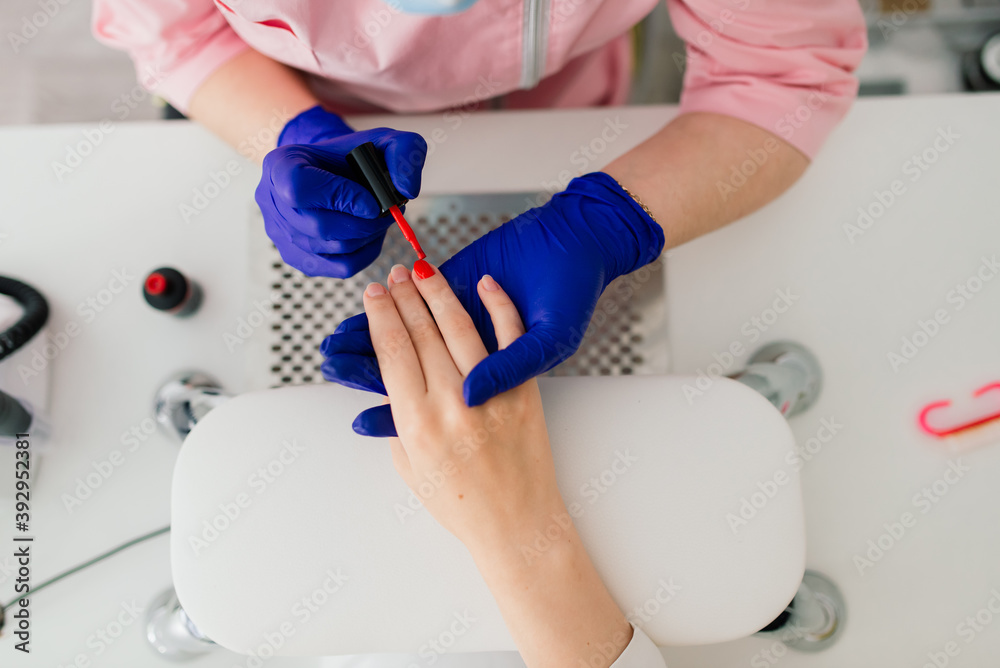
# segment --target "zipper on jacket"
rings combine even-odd
[[[537,85],[545,72],[547,45],[549,5],[551,0],[525,0],[522,42],[522,70],[520,88],[529,89]]]

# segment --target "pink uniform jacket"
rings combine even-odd
[[[633,64],[628,30],[653,9],[657,0],[481,0],[464,13],[432,17],[402,14],[392,0],[300,0],[293,2],[254,0],[94,0],[93,29],[97,39],[131,54],[141,82],[183,111],[202,82],[228,60],[249,47],[308,74],[311,87],[329,109],[340,113],[433,111],[462,106],[539,107],[576,107],[625,103]],[[713,112],[742,119],[775,133],[812,157],[855,98],[858,84],[852,74],[867,47],[865,24],[857,0],[666,0],[676,32],[687,42],[687,53],[673,56],[687,66],[680,110]]]

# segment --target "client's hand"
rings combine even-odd
[[[369,284],[364,296],[371,336],[399,438],[389,439],[395,468],[436,519],[467,546],[496,601],[527,666],[610,666],[628,645],[634,631],[605,588],[581,542],[559,492],[538,389],[534,380],[491,398],[477,408],[466,407],[462,392],[464,376],[488,354],[474,324],[439,271],[421,280],[399,264],[390,272],[388,293],[380,284]],[[487,275],[477,285],[478,293],[492,320],[501,349],[525,332],[517,310],[500,286]],[[537,534],[545,535],[551,541],[540,549]]]
[[[389,294],[378,284],[370,284],[363,297],[373,342],[399,437],[390,439],[395,468],[414,492],[429,482],[435,491],[432,495],[421,494],[425,505],[439,522],[472,549],[516,534],[520,528],[566,510],[558,489],[537,383],[532,380],[472,409],[465,405],[462,392],[463,379],[488,353],[472,321],[442,275],[436,271],[431,277],[411,279],[411,272],[398,264],[388,276]],[[493,321],[501,349],[525,332],[514,304],[491,277],[483,277],[477,290]]]

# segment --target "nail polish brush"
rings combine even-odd
[[[408,201],[394,186],[383,157],[373,143],[367,142],[360,145],[348,153],[347,160],[356,173],[358,181],[368,189],[376,199],[380,207],[380,217],[389,214],[394,218],[404,236],[418,255],[418,260],[423,260],[426,256],[410,226],[405,219],[399,207]]]

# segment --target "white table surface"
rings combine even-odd
[[[959,308],[959,297],[947,298],[954,286],[974,276],[984,257],[1000,260],[1000,205],[996,156],[1000,143],[1000,95],[862,101],[855,107],[802,180],[778,201],[736,224],[674,250],[667,261],[669,335],[674,371],[698,373],[736,341],[749,351],[732,363],[739,370],[754,349],[771,340],[790,339],[806,345],[820,358],[826,384],[816,407],[790,420],[800,447],[816,436],[825,417],[843,425],[801,468],[807,520],[807,566],[828,574],[841,587],[850,609],[842,641],[817,655],[790,653],[780,657],[781,666],[921,666],[953,639],[960,652],[949,660],[952,667],[995,666],[1000,656],[1000,616],[971,638],[955,627],[987,605],[1000,583],[1000,420],[987,444],[959,455],[920,431],[915,420],[920,409],[934,400],[953,399],[955,412],[934,414],[938,425],[1000,409],[1000,392],[973,405],[970,392],[1000,378],[1000,273],[984,283],[974,298]],[[710,648],[667,650],[668,664],[678,666],[773,666],[763,653],[775,640],[757,637]],[[867,207],[898,178],[906,189],[853,244],[843,225],[857,222],[857,207]],[[907,511],[916,521],[872,567],[857,567],[853,560]],[[940,309],[948,319],[909,362],[894,366],[887,357]],[[959,136],[915,182],[906,161],[932,146],[941,128]],[[969,470],[935,503],[911,499],[943,476],[956,456]],[[796,301],[763,332],[754,323],[774,302],[777,290],[790,290]],[[1000,612],[1000,596],[991,605]]]
[[[784,665],[828,665],[848,649],[858,665],[921,665],[925,651],[951,638],[956,624],[986,601],[990,587],[1000,585],[1000,496],[989,482],[1000,469],[1000,448],[982,448],[964,458],[976,467],[964,481],[864,578],[852,577],[850,555],[909,505],[909,496],[941,473],[944,459],[911,432],[908,412],[922,400],[966,388],[981,364],[997,378],[997,318],[1000,281],[994,282],[915,361],[888,379],[884,352],[943,301],[942,289],[975,269],[975,253],[1000,250],[1000,210],[995,199],[998,96],[865,101],[858,104],[802,181],[780,201],[747,220],[672,252],[668,264],[673,354],[677,371],[694,371],[740,335],[739,325],[770,303],[765,297],[787,282],[804,296],[762,339],[792,337],[817,350],[827,370],[828,384],[819,406],[793,422],[803,440],[814,433],[820,416],[833,415],[847,426],[804,470],[812,565],[835,576],[852,603],[851,627],[840,648],[814,657],[782,657]],[[53,362],[51,404],[55,452],[44,459],[33,491],[34,575],[35,582],[127,539],[168,523],[168,492],[177,445],[157,431],[131,453],[121,434],[149,417],[152,394],[162,379],[181,368],[203,368],[236,393],[246,387],[241,352],[229,353],[222,336],[253,308],[246,299],[247,229],[258,171],[242,162],[239,175],[188,224],[177,209],[238,155],[198,127],[180,122],[117,124],[76,170],[60,181],[52,168],[93,126],[14,127],[0,130],[0,196],[6,207],[0,222],[0,272],[30,281],[46,294],[53,309],[50,332],[77,321],[81,332]],[[578,148],[599,138],[609,123],[621,130],[586,167],[598,168],[657,130],[676,112],[670,107],[483,114],[454,121],[440,115],[363,119],[358,128],[386,124],[422,132],[435,145],[424,175],[425,193],[537,190],[579,172]],[[144,605],[170,583],[167,542],[161,537],[56,585],[34,601],[33,653],[13,666],[69,666],[80,653],[95,666],[152,665],[137,622],[100,654],[89,637],[115,620],[123,602]],[[951,124],[966,134],[854,247],[847,244],[839,223],[877,187],[885,188],[907,155],[926,146],[937,126]],[[139,294],[143,272],[164,264],[175,264],[206,287],[206,302],[198,316],[184,322],[149,310]],[[669,651],[672,666],[746,665],[764,645],[758,638],[716,647]],[[116,449],[125,461],[81,506],[68,513],[62,497]],[[113,271],[124,268],[134,280],[88,323],[77,306],[107,286]],[[972,666],[1000,653],[1000,621],[980,633],[953,664]],[[0,543],[9,544],[13,520],[9,503],[0,509]],[[235,666],[230,654],[199,660],[199,666]],[[11,598],[12,578],[0,567],[2,600]],[[850,321],[860,302],[872,312]],[[12,640],[2,639],[0,652],[10,657]]]

